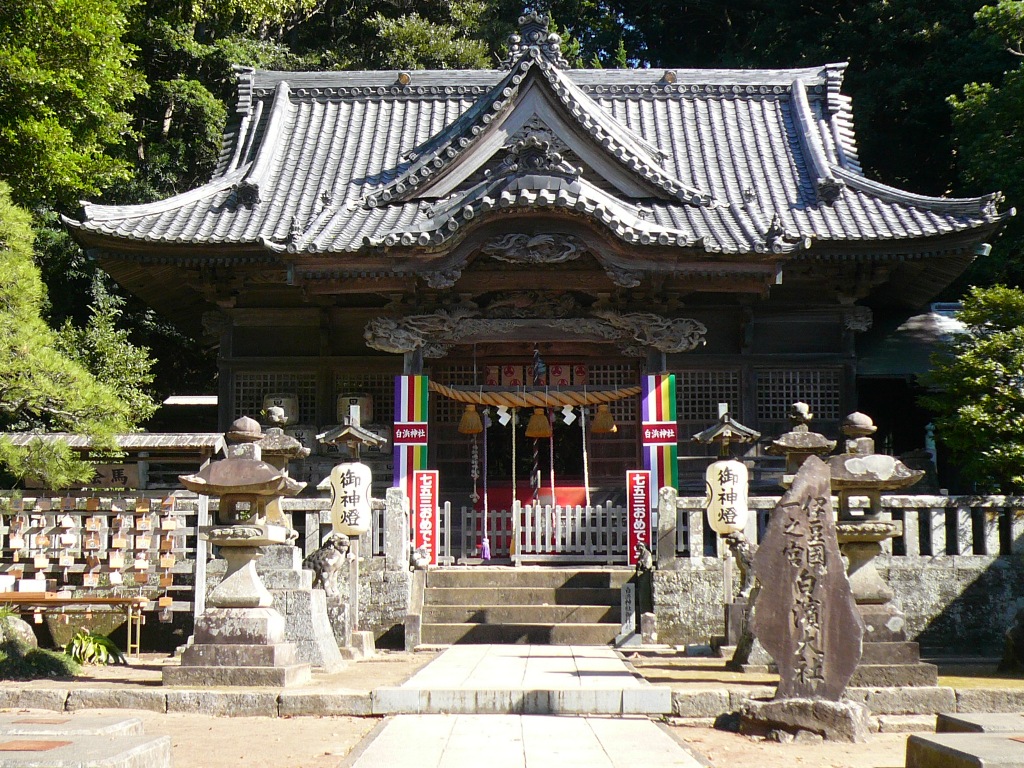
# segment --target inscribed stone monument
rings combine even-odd
[[[861,656],[864,627],[855,604],[839,551],[830,493],[829,468],[817,457],[808,457],[795,477],[792,486],[773,510],[766,535],[753,560],[754,571],[762,586],[756,602],[752,627],[754,634],[776,662],[780,676],[776,699],[814,698],[838,701]]]

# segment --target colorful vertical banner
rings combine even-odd
[[[651,470],[651,503],[656,505],[659,488],[668,486],[678,488],[678,434],[675,377],[673,373],[642,376],[642,417],[641,432],[644,469]]]
[[[639,547],[642,543],[648,550],[653,550],[652,541],[652,497],[651,472],[647,470],[628,470],[627,475],[628,562],[633,567],[639,560]]]
[[[394,486],[402,488],[409,499],[413,500],[413,471],[427,469],[428,421],[428,376],[406,376],[395,377],[395,419],[393,435],[394,457]]]
[[[437,470],[415,470],[412,474],[413,479],[412,514],[414,532],[413,547],[427,553],[430,565],[436,565],[438,561],[439,516],[438,495],[439,474]]]

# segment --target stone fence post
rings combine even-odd
[[[658,504],[657,551],[657,567],[661,570],[670,570],[675,567],[677,532],[677,490],[671,487],[662,487],[659,491]]]
[[[385,570],[392,571],[403,571],[408,570],[410,563],[410,508],[408,500],[403,490],[397,487],[393,487],[386,490],[385,507]]]

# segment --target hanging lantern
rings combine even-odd
[[[547,416],[543,408],[534,408],[533,414],[530,418],[525,431],[525,436],[529,438],[546,438],[552,435],[550,424]]]
[[[611,414],[609,405],[600,403],[597,407],[597,411],[591,427],[591,432],[597,434],[605,434],[617,432],[617,427]]]
[[[467,404],[458,427],[458,431],[462,434],[466,434],[471,435],[483,433],[483,424],[480,415],[477,411],[475,404]]]
[[[723,460],[712,463],[708,468],[706,474],[706,484],[708,497],[707,516],[710,527],[720,535],[742,531],[746,526],[748,515],[747,501],[748,487],[748,471],[744,464],[735,460]]]

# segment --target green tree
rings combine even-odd
[[[1024,202],[1024,3],[1004,0],[997,5],[984,7],[976,14],[979,26],[1014,55],[1019,63],[1000,78],[967,84],[961,95],[951,97],[954,133],[958,148],[957,158],[959,171],[968,189],[974,192],[1001,190],[1017,206]],[[1024,286],[1024,224],[1014,219],[1007,226],[999,251],[978,264],[969,277],[984,284],[997,281]]]
[[[966,325],[966,330],[950,342],[945,352],[935,357],[928,383],[932,390],[923,403],[936,412],[936,436],[949,448],[964,478],[976,484],[978,491],[1017,493],[1024,491],[1024,332],[1024,291],[999,285],[989,288],[971,288],[957,317]]]
[[[30,214],[12,203],[9,187],[0,181],[0,426],[5,430],[41,432],[70,431],[88,434],[98,448],[114,448],[114,434],[131,430],[140,414],[132,411],[133,404],[119,397],[118,388],[97,380],[84,365],[63,353],[61,340],[40,315],[44,300],[44,289],[32,254],[33,238]],[[41,479],[54,489],[90,479],[92,472],[88,465],[77,459],[65,443],[34,441],[27,447],[15,447],[9,438],[0,439],[0,464],[17,477],[31,475]],[[90,344],[99,336],[90,332]]]
[[[126,14],[135,0],[21,0],[0,4],[0,158],[0,179],[10,182],[16,203],[33,206],[45,201],[71,205],[82,195],[94,195],[115,181],[128,178],[129,166],[108,151],[121,144],[130,128],[130,117],[123,109],[144,87],[144,81],[131,66],[134,50],[121,40],[127,24]]]

